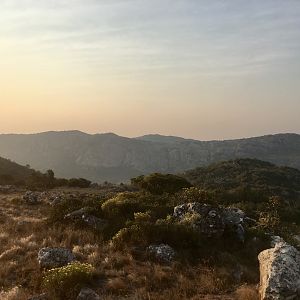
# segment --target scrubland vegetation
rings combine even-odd
[[[0,281],[1,299],[27,299],[33,295],[46,292],[50,299],[75,299],[81,287],[89,286],[105,299],[246,299],[253,300],[258,298],[256,286],[259,281],[259,274],[257,256],[260,251],[269,247],[271,234],[277,234],[292,242],[294,234],[299,234],[300,205],[299,198],[299,171],[292,169],[278,169],[272,165],[252,160],[243,160],[212,167],[204,171],[195,170],[181,177],[172,175],[153,174],[132,179],[131,185],[122,185],[122,192],[112,184],[101,188],[76,190],[69,188],[52,190],[47,193],[59,193],[60,200],[54,204],[47,202],[47,197],[40,204],[30,205],[22,200],[23,191],[0,195],[1,214],[0,251]],[[244,227],[246,238],[242,241],[237,239],[234,231],[226,227],[221,233],[209,236],[195,229],[195,224],[205,224],[206,220],[195,214],[187,214],[181,219],[176,218],[173,213],[177,204],[194,203],[210,205],[217,213],[227,206],[242,209],[252,221]],[[44,247],[63,247],[71,249],[77,261],[63,267],[47,270],[40,268],[37,259],[37,252]],[[169,262],[159,260],[147,251],[148,245],[167,244],[175,250],[175,257]],[[84,208],[84,214],[103,221],[101,226],[89,226],[85,219],[72,213]]]

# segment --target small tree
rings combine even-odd
[[[48,177],[50,181],[54,181],[55,177],[53,170],[49,169],[50,170],[46,170],[48,171],[46,172]]]
[[[185,178],[171,174],[167,174],[156,173],[145,176],[141,176],[131,179],[132,185],[136,186],[144,190],[154,194],[160,195],[164,193],[171,193],[169,194],[175,193],[182,189],[191,187],[191,185]]]

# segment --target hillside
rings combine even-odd
[[[1,158],[0,156],[0,184],[10,184],[24,181],[32,175],[35,171],[30,169],[30,168],[23,166],[20,165],[7,159]]]
[[[171,173],[178,173],[201,166],[206,166],[212,163],[237,158],[254,158],[274,163],[278,165],[285,165],[296,168],[300,168],[300,135],[294,134],[278,134],[246,139],[219,141],[200,141],[154,135],[150,135],[138,138],[128,138],[118,136],[112,133],[91,135],[78,131],[68,131],[64,132],[48,132],[36,134],[20,135],[13,134],[7,135],[0,135],[0,156],[11,159],[21,164],[29,164],[34,168],[43,172],[52,168],[58,177],[83,177],[95,181],[106,181],[121,182],[135,176],[154,172]]]
[[[270,163],[251,159],[237,159],[186,172],[185,176],[200,188],[192,187],[184,178],[177,175],[155,173],[132,179],[132,184],[121,190],[109,184],[105,188],[83,189],[64,187],[56,189],[41,189],[34,192],[23,190],[0,193],[1,216],[0,257],[2,266],[0,270],[0,299],[15,300],[42,299],[64,299],[68,300],[83,299],[162,299],[259,300],[257,285],[264,274],[260,266],[270,262],[260,259],[265,250],[272,252],[274,239],[269,236],[279,236],[296,247],[283,246],[283,256],[278,258],[286,263],[286,256],[299,255],[300,208],[291,204],[288,197],[263,197],[244,199],[245,194],[237,194],[238,199],[228,197],[228,191],[246,186],[268,189],[278,196],[277,189],[296,192],[300,185],[300,171],[287,167],[278,167]],[[276,270],[271,275],[286,279],[295,274],[288,265],[282,265],[282,271]],[[95,298],[79,297],[81,292],[87,289]],[[279,238],[276,245],[284,245]],[[218,194],[214,190],[218,188],[222,189]],[[34,203],[29,196],[35,198]]]
[[[197,168],[184,173],[185,178],[190,181],[194,185],[204,189],[225,191],[234,190],[240,188],[249,188],[270,193],[275,195],[282,194],[286,196],[298,195],[300,192],[300,170],[288,167],[279,167],[270,163],[254,159],[237,159],[213,164],[207,167]]]

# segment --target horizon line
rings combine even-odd
[[[218,139],[208,139],[202,140],[194,138],[185,137],[173,135],[164,134],[156,133],[147,133],[143,135],[137,136],[125,136],[112,132],[97,132],[95,133],[91,132],[87,132],[77,129],[71,129],[69,130],[48,130],[39,132],[17,133],[0,133],[0,136],[9,135],[34,135],[54,133],[70,133],[75,132],[83,134],[92,136],[99,135],[114,135],[122,138],[131,139],[137,139],[148,136],[157,136],[169,138],[179,138],[185,140],[204,142],[223,141],[241,140],[246,139],[265,137],[269,136],[286,135],[300,135],[300,131],[299,133],[295,132],[284,132],[270,133],[258,135],[243,137],[230,138]]]

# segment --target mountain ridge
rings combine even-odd
[[[28,164],[37,170],[44,171],[52,168],[59,177],[85,177],[94,181],[111,181],[115,182],[126,181],[135,176],[152,172],[177,173],[198,167],[205,166],[215,162],[239,158],[254,158],[271,162],[280,165],[285,165],[300,169],[300,135],[295,133],[285,133],[248,138],[218,141],[201,141],[172,136],[150,135],[134,138],[123,137],[112,133],[90,134],[75,130],[73,131],[51,131],[34,134],[0,134],[0,156],[10,159],[24,165]]]

